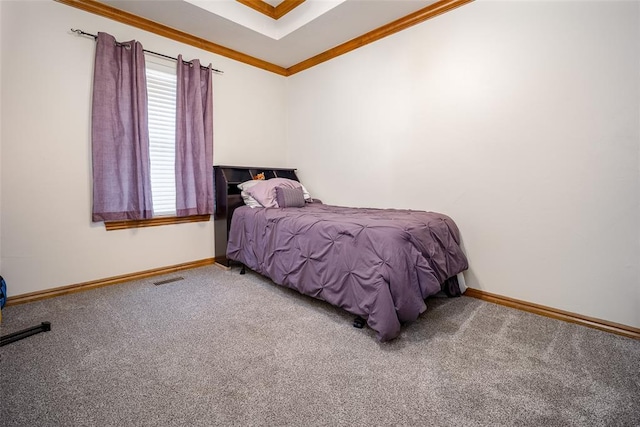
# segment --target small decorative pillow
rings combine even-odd
[[[302,188],[295,188],[275,187],[276,195],[276,199],[278,206],[282,208],[291,207],[304,207],[305,205],[304,193]]]

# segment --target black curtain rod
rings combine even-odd
[[[143,48],[143,52],[169,59],[176,61],[178,60],[178,58],[148,50],[144,49]],[[94,34],[88,33],[81,30],[72,28],[71,31],[76,33],[79,35],[83,35],[93,37],[97,41],[98,36]],[[223,71],[212,68],[212,71],[221,74],[225,73]],[[201,68],[206,69],[210,68],[201,65]],[[182,60],[186,64],[192,63],[191,62]]]

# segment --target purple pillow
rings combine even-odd
[[[260,181],[251,187],[245,190],[250,195],[260,203],[264,207],[279,207],[279,206],[276,200],[276,188],[280,187],[287,188],[300,188],[302,187],[300,183],[296,181],[283,178],[274,178],[263,181]]]
[[[301,207],[305,206],[304,192],[303,192],[302,188],[295,188],[275,187],[276,195],[276,199],[278,206],[282,208],[291,207]]]

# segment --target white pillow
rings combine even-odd
[[[304,186],[304,185],[301,184],[302,189],[303,191],[304,199],[307,200],[311,199],[311,197],[309,193]]]
[[[250,180],[241,183],[237,185],[238,189],[242,190],[240,191],[245,191],[252,187],[253,186],[261,182],[263,182],[263,180]]]
[[[241,191],[241,195],[245,204],[251,208],[263,207],[261,204],[248,193],[245,191]]]
[[[237,186],[241,191],[241,195],[245,204],[252,208],[260,207],[264,207],[260,203],[247,192],[248,189],[262,181],[263,180],[251,180],[238,184]]]

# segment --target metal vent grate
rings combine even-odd
[[[173,277],[175,278],[171,278],[155,282],[152,283],[157,286],[159,285],[162,285],[178,281],[183,280],[185,279],[182,277]]]

